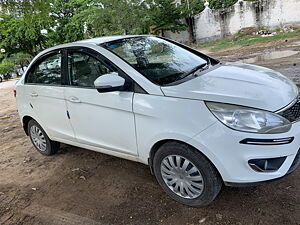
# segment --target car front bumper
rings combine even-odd
[[[190,139],[188,143],[201,151],[205,155],[206,155],[215,166],[219,172],[225,184],[229,186],[250,186],[275,180],[283,177],[294,171],[299,166],[300,130],[300,122],[293,123],[291,130],[288,132],[280,134],[259,134],[235,131],[227,127],[218,121],[208,128]],[[249,160],[258,159],[274,159],[276,158],[284,158],[283,162],[276,170],[268,171],[255,171],[249,164]],[[239,142],[245,139],[253,139],[274,140],[293,137],[292,142],[287,144],[260,144],[244,144]]]

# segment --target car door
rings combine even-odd
[[[34,113],[34,117],[41,125],[47,133],[50,138],[61,141],[66,140],[75,141],[74,132],[68,118],[65,99],[64,96],[64,87],[62,84],[63,79],[62,58],[62,51],[56,50],[57,51],[52,51],[43,56],[32,65],[27,74],[25,80],[25,93],[29,102],[27,106],[31,107]]]
[[[93,50],[85,48],[74,48],[68,50],[68,66],[70,85],[66,90],[65,96],[72,126],[74,129],[76,140],[83,144],[121,153],[133,155],[137,155],[136,137],[135,132],[134,116],[132,108],[133,91],[118,91],[103,93],[99,93],[94,87],[94,81],[100,76],[112,72],[118,72],[111,64],[98,53]]]

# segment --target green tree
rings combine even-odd
[[[153,30],[156,34],[157,33],[161,32],[163,36],[164,35],[164,31],[167,30],[174,32],[185,30],[186,28],[185,24],[181,21],[182,17],[181,7],[177,7],[177,6],[174,2],[174,0],[148,0],[147,2],[149,6],[149,9],[148,14],[150,18],[150,23],[153,27],[154,26]]]
[[[98,4],[94,1],[90,0],[52,0],[50,5],[49,12],[50,17],[52,22],[52,31],[49,35],[49,37],[54,43],[58,44],[70,42],[77,41],[85,37],[84,33],[85,19],[83,18],[81,13],[84,11],[93,11],[94,6]]]
[[[47,38],[45,35],[41,34],[41,30],[45,29],[49,30],[51,26],[51,22],[48,16],[48,9],[49,5],[47,0],[46,1],[36,0],[25,0],[21,1],[17,0],[13,0],[9,1],[3,1],[2,8],[3,6],[4,14],[0,18],[0,47],[5,49],[8,55],[18,52],[25,52],[33,55],[37,53],[39,50],[49,46]]]
[[[33,55],[40,49],[47,46],[47,41],[45,37],[41,33],[41,29],[44,27],[43,24],[38,21],[34,15],[30,18],[25,18],[23,17],[19,18],[12,16],[8,15],[3,17],[0,21],[0,47],[5,49],[8,54],[19,52],[26,52]]]
[[[75,15],[70,22],[70,25],[75,26],[79,26],[84,24],[85,35],[88,37],[102,36],[106,35],[129,34],[140,34],[149,32],[149,26],[148,24],[149,18],[146,13],[146,7],[145,3],[138,0],[102,0],[101,3],[96,4],[92,5]]]
[[[29,54],[21,52],[13,54],[9,58],[9,60],[15,64],[13,65],[17,65],[20,66],[23,72],[24,72],[24,67],[28,66],[32,58],[33,57]]]

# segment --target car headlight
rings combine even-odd
[[[210,102],[206,102],[207,106],[210,110],[216,117],[218,119],[224,124],[229,127],[236,130],[247,132],[251,132],[264,134],[268,134],[283,133],[289,131],[291,127],[290,121],[275,113],[269,112],[267,111],[240,106],[228,104]]]

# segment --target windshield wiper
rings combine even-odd
[[[210,64],[210,60],[208,59],[209,60],[205,63],[199,65],[195,67],[186,73],[183,74],[176,79],[176,81],[179,80],[183,79],[188,76],[195,73],[196,72],[200,70],[202,71],[206,67],[208,68]]]

